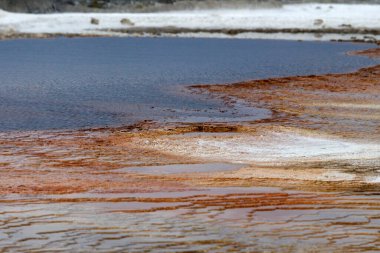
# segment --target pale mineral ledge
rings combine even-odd
[[[152,13],[67,13],[45,14],[29,14],[11,13],[0,10],[0,37],[10,37],[22,34],[35,35],[64,35],[89,36],[93,35],[114,36],[132,36],[141,35],[150,36],[155,35],[189,37],[226,37],[249,38],[291,39],[312,40],[380,40],[380,5],[358,4],[288,4],[278,8],[256,9],[212,10],[183,11]]]

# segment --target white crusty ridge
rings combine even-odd
[[[274,33],[257,33],[256,29],[282,30],[289,34],[288,29],[313,30],[313,33],[323,33],[330,29],[339,30],[335,33],[352,30],[352,34],[339,36],[366,36],[371,35],[379,37],[379,33],[357,34],[357,30],[375,30],[380,31],[380,5],[357,4],[353,5],[347,4],[294,4],[284,6],[280,8],[240,10],[213,10],[191,11],[180,11],[160,13],[70,13],[48,14],[19,14],[0,11],[0,32],[26,33],[63,34],[80,34],[87,35],[91,34],[126,35],[109,30],[116,29],[122,29],[127,30],[132,28],[141,32],[146,28],[167,28],[176,29],[176,36],[190,36],[200,37],[204,36],[219,37],[224,34],[219,32],[208,33],[207,30],[218,29],[244,29],[253,31],[233,35],[239,37],[263,37],[283,38],[289,35]],[[332,37],[330,32],[326,39],[341,38],[337,35]],[[298,33],[294,38],[303,39],[302,33]],[[93,17],[100,22],[96,24],[90,22]],[[193,32],[186,29],[200,29],[203,31]],[[183,33],[177,32],[185,29]]]

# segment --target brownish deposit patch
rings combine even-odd
[[[233,103],[236,98],[245,100],[255,106],[267,108],[273,111],[273,118],[254,123],[261,124],[268,124],[272,126],[287,126],[304,129],[314,130],[347,138],[379,140],[380,134],[380,95],[380,65],[372,67],[364,68],[352,73],[344,74],[331,74],[316,76],[317,75],[276,78],[261,80],[256,80],[224,85],[194,85],[191,89],[206,91],[223,99],[228,103]],[[380,50],[378,48],[357,52],[354,54],[380,57]]]

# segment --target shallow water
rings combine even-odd
[[[225,171],[229,171],[236,170],[245,166],[240,164],[216,163],[206,163],[204,164],[177,164],[157,166],[148,166],[132,167],[128,167],[121,169],[113,170],[119,172],[132,172],[144,174],[154,174],[158,175],[171,174],[194,173],[207,173]]]
[[[269,117],[269,111],[262,109],[256,109],[237,111],[232,108],[227,108],[219,101],[206,97],[194,96],[184,91],[184,87],[191,84],[212,83],[225,83],[266,77],[315,74],[330,72],[348,72],[367,65],[374,64],[374,60],[363,57],[346,56],[344,52],[372,47],[367,44],[303,42],[258,40],[188,39],[165,38],[60,38],[47,40],[13,40],[0,42],[0,130],[67,129],[99,126],[131,124],[146,119],[174,121],[201,121],[212,118],[217,121],[225,121],[243,118],[255,119]]]
[[[378,230],[380,223],[379,210],[379,196],[371,196],[364,193],[351,196],[343,194],[325,194],[292,192],[271,188],[217,188],[208,190],[202,190],[183,197],[181,192],[168,194],[164,199],[151,194],[140,195],[135,198],[129,194],[122,196],[118,194],[104,196],[96,194],[87,194],[84,199],[77,195],[34,197],[18,196],[16,202],[10,198],[0,199],[0,248],[5,252],[27,251],[42,252],[50,251],[67,252],[75,251],[118,252],[146,252],[150,251],[159,252],[280,252],[378,252],[380,245]]]

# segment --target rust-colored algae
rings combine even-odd
[[[345,74],[329,74],[321,76],[302,76],[249,81],[230,85],[200,85],[191,87],[219,94],[230,101],[234,98],[243,99],[255,105],[271,109],[274,113],[272,118],[254,122],[250,125],[215,123],[164,126],[150,122],[144,122],[132,127],[109,129],[100,129],[72,132],[53,133],[37,132],[10,135],[4,135],[0,140],[0,145],[7,148],[2,149],[0,194],[21,193],[47,193],[58,194],[91,191],[131,192],[140,191],[152,191],[176,188],[186,188],[195,185],[221,185],[216,181],[223,182],[223,186],[236,186],[240,184],[250,185],[256,180],[259,185],[280,185],[272,181],[283,180],[282,187],[288,184],[289,178],[272,178],[262,175],[256,179],[254,174],[242,177],[243,170],[239,173],[221,173],[168,176],[140,175],[136,173],[119,173],[114,170],[130,166],[194,163],[208,161],[201,157],[192,157],[176,151],[168,152],[157,140],[163,137],[171,141],[180,138],[185,143],[195,137],[182,137],[187,133],[216,133],[209,138],[220,139],[235,138],[223,135],[220,137],[217,133],[247,134],[251,136],[261,136],[274,131],[296,132],[308,135],[318,134],[338,136],[345,138],[375,141],[380,138],[380,103],[378,95],[380,91],[380,65]],[[306,169],[315,176],[327,169],[342,168],[351,172],[362,165],[345,165],[340,162],[328,161],[323,164],[316,161],[311,163],[294,160],[293,163],[275,165],[271,164],[254,163],[248,166],[268,171],[279,167],[288,172],[296,173]],[[360,170],[375,173],[380,166],[376,159],[367,166],[363,165]],[[379,56],[380,49],[376,48],[355,53],[362,55]],[[313,184],[313,179],[295,179],[296,185]],[[353,181],[348,184],[360,185],[363,183]]]
[[[48,249],[103,251],[128,247],[131,252],[162,250],[169,252],[194,249],[198,252],[235,252],[243,249],[252,252],[375,252],[380,250],[379,154],[380,126],[380,66],[374,66],[351,73],[290,77],[251,81],[228,85],[193,85],[192,90],[206,91],[218,96],[228,103],[241,99],[255,106],[270,109],[273,113],[271,118],[245,123],[224,123],[162,124],[146,121],[129,127],[94,129],[75,131],[37,131],[0,134],[0,251],[28,251]],[[243,164],[240,168],[224,171],[151,174],[137,171],[138,167],[205,163]],[[355,53],[379,58],[380,48]],[[130,167],[137,167],[134,171],[123,170]],[[77,240],[83,248],[75,248]]]
[[[316,130],[346,137],[380,139],[380,100],[378,96],[380,92],[380,65],[372,67],[364,68],[352,73],[344,74],[330,74],[318,76],[314,75],[256,80],[227,85],[200,85],[192,86],[193,89],[199,89],[208,91],[230,101],[234,98],[242,99],[249,102],[255,106],[271,109],[274,113],[274,117],[260,122],[275,125],[290,126]],[[358,52],[354,54],[380,57],[379,48]]]

